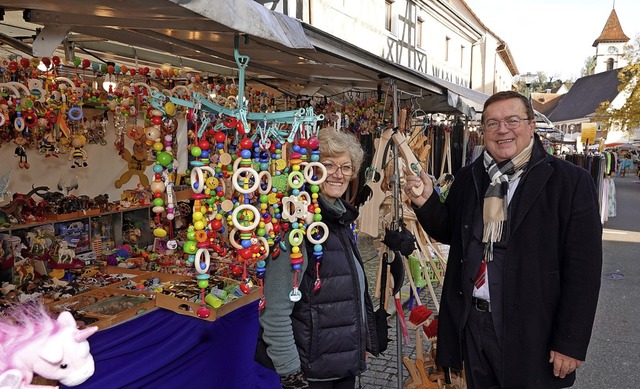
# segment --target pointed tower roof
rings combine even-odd
[[[596,48],[599,43],[616,43],[620,42],[627,43],[630,39],[623,31],[616,13],[615,9],[612,9],[611,13],[608,18],[606,23],[600,35],[594,42],[592,46]]]

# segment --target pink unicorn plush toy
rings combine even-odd
[[[87,380],[96,371],[87,338],[99,329],[95,326],[79,330],[71,313],[63,311],[55,321],[41,304],[28,303],[9,308],[0,319],[0,389],[57,389],[57,386],[41,385],[31,385],[34,373],[46,379],[56,380],[67,386],[76,386]]]

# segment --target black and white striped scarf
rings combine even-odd
[[[493,243],[501,241],[503,237],[505,223],[507,219],[508,197],[509,182],[518,178],[524,171],[529,161],[533,145],[533,137],[530,144],[520,153],[512,159],[499,166],[485,148],[483,159],[484,165],[491,181],[484,198],[483,213],[483,243],[485,243],[485,261],[491,261],[493,258]]]

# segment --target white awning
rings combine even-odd
[[[421,108],[428,112],[459,112],[473,118],[486,99],[486,95],[413,70],[389,61],[295,19],[273,11],[252,0],[168,0],[115,2],[111,0],[59,0],[53,1],[31,0],[0,0],[0,5],[10,13],[24,14],[29,26],[43,27],[38,37],[47,36],[50,41],[36,39],[40,56],[50,56],[55,48],[60,49],[63,38],[75,48],[111,61],[148,61],[177,67],[186,66],[215,75],[234,76],[238,74],[234,55],[235,37],[240,35],[238,51],[250,59],[246,69],[245,77],[290,92],[295,84],[298,90],[322,88],[371,91],[379,88],[392,78],[400,90],[417,97]],[[6,24],[0,25],[0,36],[9,42],[31,34],[25,29],[11,30]]]

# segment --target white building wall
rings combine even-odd
[[[425,0],[391,0],[391,31],[385,29],[387,1],[383,0],[303,0],[301,10],[295,7],[301,3],[295,0],[283,0],[286,4],[289,16],[297,16],[313,26],[383,58],[433,76],[488,94],[501,90],[511,89],[513,76],[496,51],[501,42],[458,0],[443,1]],[[282,11],[284,7],[280,4],[277,10]],[[422,36],[418,35],[422,24]]]

